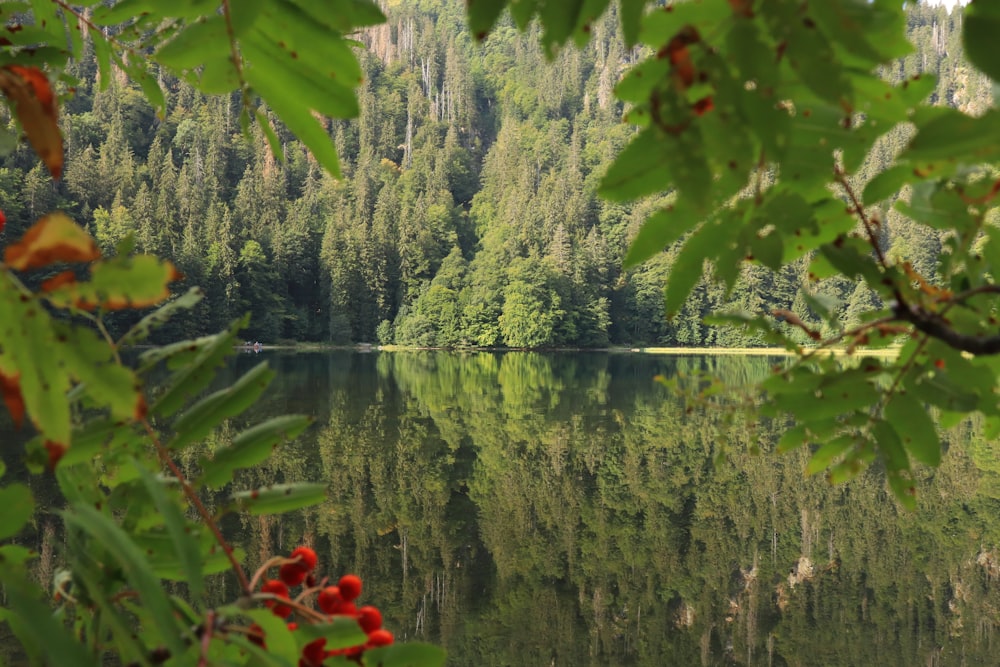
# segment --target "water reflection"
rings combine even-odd
[[[755,424],[722,409],[688,412],[677,398],[652,381],[653,376],[709,371],[731,381],[761,377],[772,362],[764,358],[508,353],[453,354],[444,352],[284,354],[266,352],[234,359],[233,375],[267,357],[280,374],[253,419],[288,411],[317,414],[319,423],[294,445],[281,449],[268,466],[239,474],[240,486],[303,479],[327,481],[331,500],[321,507],[290,517],[232,520],[226,527],[254,562],[303,542],[314,544],[332,572],[356,571],[366,580],[366,599],[377,601],[397,635],[440,642],[449,650],[451,665],[945,665],[995,664],[994,631],[1000,621],[1000,501],[1000,448],[983,440],[975,423],[949,433],[950,450],[940,469],[922,479],[919,512],[904,514],[887,494],[876,470],[847,486],[831,488],[821,479],[803,479],[804,452],[778,457],[769,453],[786,423]],[[222,446],[241,424],[233,424],[205,446]],[[717,467],[713,462],[725,441],[728,459]]]

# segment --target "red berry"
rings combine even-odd
[[[324,613],[333,614],[342,603],[343,599],[340,590],[337,586],[328,586],[321,591],[318,596],[317,601],[318,606]]]
[[[310,571],[316,567],[318,560],[316,552],[312,548],[305,546],[300,546],[293,550],[290,556],[291,559],[299,558],[299,564],[304,567],[306,571]]]
[[[301,584],[306,577],[307,571],[301,563],[286,563],[279,568],[279,578],[289,586],[297,586]]]
[[[287,623],[287,629],[290,631],[294,631],[296,630],[298,626],[296,622],[291,622]]]
[[[265,593],[269,593],[285,599],[289,599],[289,592],[287,586],[282,581],[274,580],[267,580],[261,587],[261,592]],[[274,600],[266,600],[264,604],[268,608],[272,609],[273,613],[279,617],[286,618],[293,612],[292,608],[286,605],[279,604]]]
[[[261,587],[261,593],[268,593],[282,597],[288,597],[289,593],[289,589],[282,581],[271,579],[264,582]]]
[[[309,667],[318,666],[322,664],[326,656],[325,648],[326,638],[319,638],[309,643],[303,648],[302,657],[299,664]]]
[[[342,601],[331,614],[339,615],[356,616],[357,614],[357,609],[355,603],[346,601]]]
[[[344,600],[349,601],[355,600],[360,596],[362,589],[362,581],[358,576],[351,574],[346,574],[339,580],[338,584],[342,596]]]
[[[262,648],[266,649],[265,636],[263,629],[257,624],[255,623],[250,626],[248,635],[247,636],[248,641]]]
[[[382,616],[379,610],[373,606],[363,606],[358,612],[358,624],[367,635],[380,628],[382,624]]]
[[[3,211],[1,209],[0,212],[0,231],[2,231],[6,222],[6,217]]]
[[[375,647],[376,646],[386,646],[392,644],[394,640],[392,633],[384,629],[378,629],[368,635],[368,645]]]

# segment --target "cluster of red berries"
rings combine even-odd
[[[355,603],[362,591],[362,580],[352,573],[342,576],[336,585],[318,585],[312,573],[319,561],[315,551],[309,547],[299,546],[290,553],[289,560],[280,566],[277,579],[267,579],[260,587],[261,592],[291,601],[290,588],[305,584],[304,594],[313,589],[319,591],[315,604],[327,617],[342,616],[354,618],[367,636],[367,642],[354,647],[326,650],[326,638],[316,639],[305,646],[298,667],[320,667],[327,657],[342,655],[360,662],[360,657],[366,649],[389,645],[395,641],[392,633],[382,627],[382,614],[376,607],[368,605],[358,608]],[[277,616],[287,619],[296,609],[273,598],[263,602]],[[266,648],[261,628],[255,624],[252,628],[251,641]],[[295,622],[289,622],[289,630],[295,630],[299,625]]]

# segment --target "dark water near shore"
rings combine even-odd
[[[946,433],[949,450],[940,469],[922,475],[918,512],[906,513],[887,494],[877,470],[835,489],[803,474],[805,451],[779,456],[769,452],[787,423],[754,423],[718,404],[692,410],[652,379],[709,371],[733,383],[762,376],[774,361],[759,357],[674,357],[627,354],[446,353],[433,352],[242,354],[231,365],[234,375],[267,358],[279,376],[249,421],[287,411],[316,415],[316,425],[259,469],[239,473],[239,486],[294,480],[326,481],[330,501],[295,515],[234,520],[225,527],[254,564],[303,542],[315,545],[330,575],[354,570],[366,580],[365,600],[380,605],[397,636],[441,643],[454,665],[996,665],[1000,646],[1000,444],[985,442],[974,422]],[[235,423],[206,446],[222,446],[239,425]],[[41,544],[51,568],[59,549]],[[38,535],[55,533],[42,518]]]

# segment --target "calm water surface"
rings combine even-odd
[[[906,514],[886,493],[877,471],[839,488],[803,476],[805,452],[778,456],[769,452],[787,423],[756,424],[719,406],[692,410],[652,379],[710,371],[732,382],[762,376],[774,360],[731,357],[664,357],[627,354],[444,353],[432,352],[285,354],[267,352],[235,359],[233,374],[267,358],[279,373],[272,390],[255,411],[254,419],[289,411],[314,414],[318,423],[264,467],[239,474],[241,486],[289,480],[322,480],[330,486],[327,504],[295,515],[246,519],[226,526],[253,564],[301,543],[314,544],[332,575],[354,570],[367,582],[364,600],[380,605],[397,636],[441,643],[449,652],[449,665],[1000,665],[1000,445],[985,442],[973,422],[948,433],[949,450],[940,469],[922,476],[919,512]],[[207,447],[224,446],[227,432]]]

